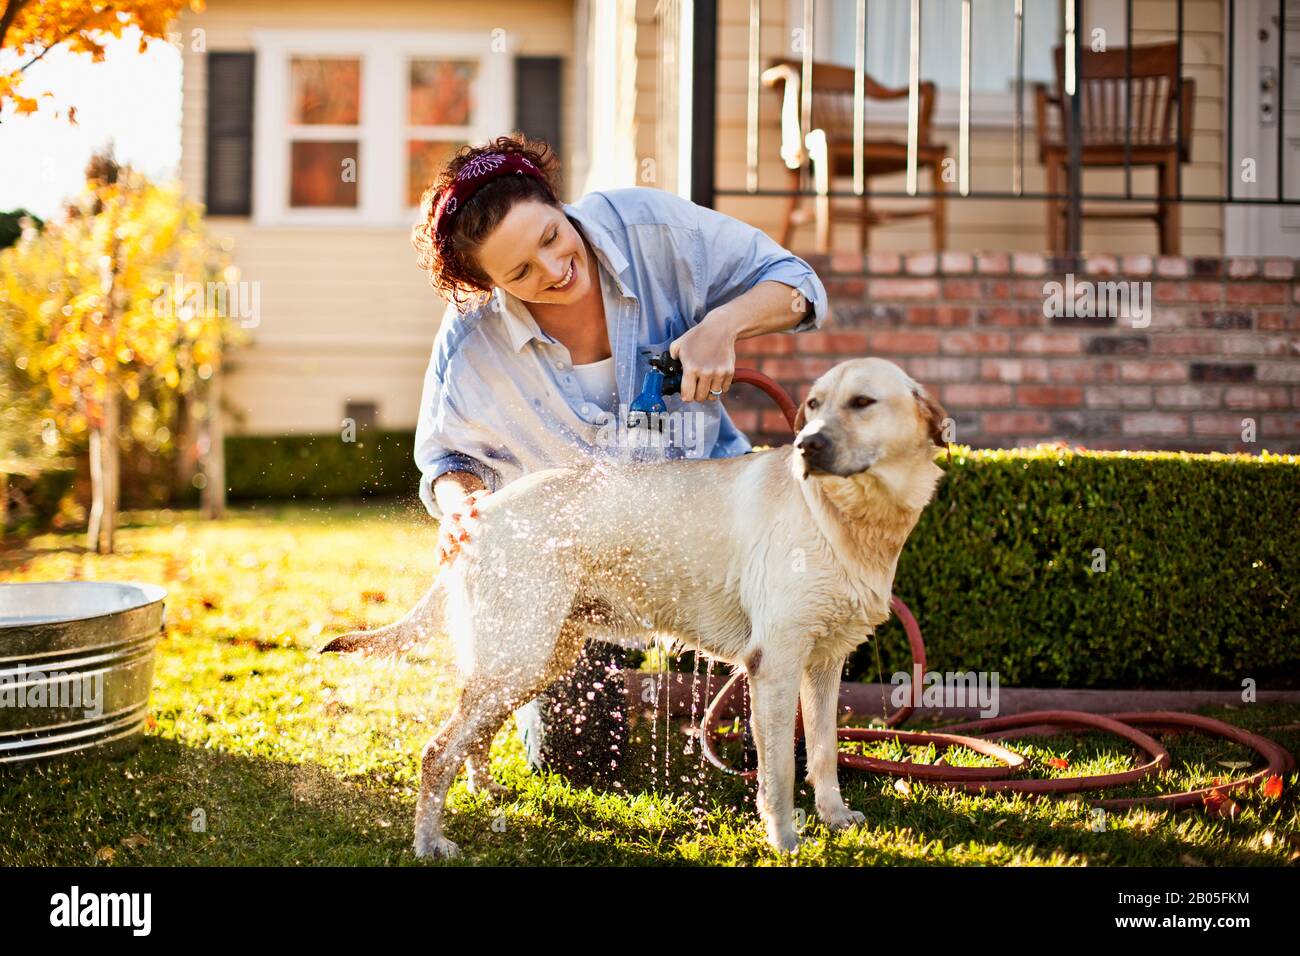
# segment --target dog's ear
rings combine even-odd
[[[804,403],[800,404],[797,411],[793,426],[795,433],[799,432],[806,426],[806,404],[807,400],[805,399]]]
[[[943,424],[948,415],[943,407],[926,392],[924,388],[918,387],[913,390],[919,410],[926,424],[931,441],[937,448],[944,448],[947,444],[943,437]]]

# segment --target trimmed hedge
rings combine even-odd
[[[900,557],[894,591],[916,614],[927,644],[928,671],[998,671],[1002,686],[1042,686],[1237,689],[1250,677],[1263,689],[1300,686],[1300,456],[1081,451],[1042,446],[1008,451],[955,448],[935,500],[927,509]],[[883,677],[910,669],[906,638],[896,619],[879,630]],[[866,643],[852,656],[849,672],[854,679],[877,680],[875,651]],[[1105,571],[1094,570],[1094,549],[1104,549]]]
[[[344,442],[338,433],[277,436],[230,436],[225,439],[228,496],[229,500],[299,498],[312,499],[358,497],[373,495],[410,495],[416,493],[421,475],[413,460],[414,437],[411,431],[360,431],[355,442]]]
[[[0,514],[4,519],[0,524],[0,534],[30,535],[45,531],[52,527],[63,497],[72,488],[77,471],[68,461],[62,460],[34,462],[0,461]]]
[[[926,641],[930,671],[998,671],[1001,686],[1233,689],[1252,677],[1262,689],[1300,686],[1300,456],[1087,451],[1051,446],[1030,449],[973,451],[955,446],[951,458],[938,458],[947,473],[901,555],[894,590],[916,614]],[[375,432],[347,444],[337,434],[226,438],[229,498],[326,498],[415,494],[419,480],[411,432]],[[893,619],[878,630],[883,678],[911,668],[903,628]],[[875,649],[867,642],[850,658],[848,676],[859,681],[877,679]],[[1094,571],[1094,549],[1105,550],[1105,571]]]

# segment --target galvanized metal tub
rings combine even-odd
[[[115,755],[135,746],[146,721],[154,666],[154,654],[164,622],[164,589],[150,584],[80,581],[0,584],[0,764],[28,761],[100,747]]]

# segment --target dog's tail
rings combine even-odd
[[[371,630],[353,631],[334,638],[320,649],[319,653],[348,653],[361,651],[365,656],[396,656],[435,636],[443,626],[443,589],[439,580],[435,580],[422,599],[401,619],[387,626]]]

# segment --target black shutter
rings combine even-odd
[[[251,216],[254,63],[254,52],[213,52],[208,54],[205,200],[208,214]]]
[[[531,137],[545,140],[559,156],[563,158],[562,127],[562,80],[563,58],[550,56],[517,56],[515,60],[515,125],[517,130]]]

